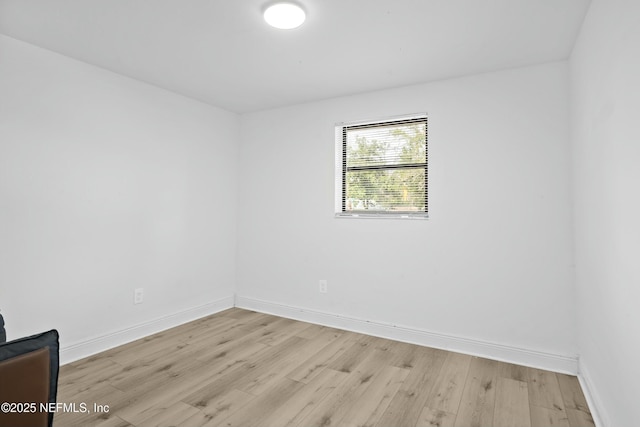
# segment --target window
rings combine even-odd
[[[340,124],[336,125],[336,216],[348,217],[428,218],[428,183],[427,120],[426,114],[421,114],[385,120]]]

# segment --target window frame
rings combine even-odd
[[[413,114],[361,121],[336,123],[335,128],[335,201],[334,212],[336,218],[418,219],[429,219],[428,190],[428,113],[417,113]],[[364,167],[357,167],[351,170],[409,169],[424,167],[425,178],[424,183],[425,210],[417,212],[399,211],[380,211],[376,210],[366,211],[346,211],[347,161],[347,131],[351,129],[393,125],[397,123],[399,125],[404,122],[408,123],[415,122],[425,122],[425,159],[424,164],[420,163],[405,165],[396,165]]]

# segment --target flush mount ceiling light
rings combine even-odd
[[[305,20],[305,13],[301,7],[292,3],[275,3],[267,8],[264,13],[264,18],[267,23],[275,28],[284,29],[291,29],[299,27]]]

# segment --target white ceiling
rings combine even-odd
[[[0,0],[0,33],[235,112],[245,112],[477,73],[566,59],[569,55],[591,0],[299,0],[307,12],[307,22],[296,30],[278,30],[265,25],[261,15],[266,2],[262,0]]]

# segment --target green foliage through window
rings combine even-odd
[[[399,120],[347,126],[342,126],[342,213],[423,214],[428,213],[427,184],[427,116],[422,116]]]

